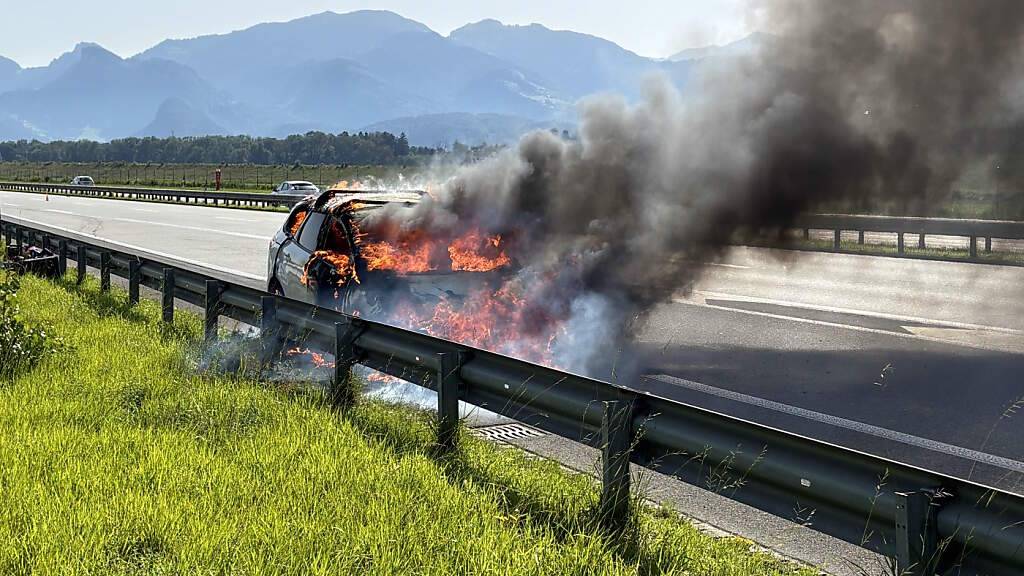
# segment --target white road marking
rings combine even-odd
[[[716,263],[707,263],[707,265],[727,268],[736,269],[743,269],[743,270],[752,268],[750,266],[740,265],[724,263]]]
[[[153,213],[157,213],[158,211],[156,210],[140,208],[131,208],[132,210],[140,212]]]
[[[42,210],[45,212],[58,213],[68,215],[77,215],[76,213],[69,211],[53,209],[46,209]]]
[[[110,218],[110,220],[148,225],[170,227],[180,229],[190,230],[245,238],[265,240],[270,240],[270,236],[248,234],[244,233],[234,232],[211,228],[187,226],[160,222],[130,219],[126,218]]]
[[[953,456],[966,459],[1020,473],[1024,473],[1024,463],[1011,459],[887,429],[864,423],[739,393],[710,386],[668,375],[656,375],[647,377],[711,395],[758,407],[763,408],[854,431]]]
[[[719,299],[743,302],[768,304],[826,312],[871,317],[909,323],[918,323],[957,329],[976,330],[982,330],[1019,335],[1024,335],[1024,331],[1010,328],[932,319],[927,318],[892,314],[832,306],[818,305],[766,298],[738,295],[702,290],[695,290],[694,293],[715,299]]]
[[[960,346],[980,350],[996,350],[1012,353],[1021,353],[1024,349],[1024,341],[1015,334],[1007,335],[1013,338],[1007,342],[1001,343],[989,341],[983,344],[919,334],[909,334],[900,332],[805,318],[793,316],[756,311],[704,303],[695,302],[677,298],[672,301],[679,304],[714,309],[729,312],[776,319],[800,323],[874,334]]]
[[[226,217],[219,216],[215,219],[221,220],[238,222],[249,223],[256,223],[256,221],[249,219],[240,218]]]
[[[20,206],[22,205],[13,203],[7,202],[3,202],[2,204],[3,206],[18,207],[22,207]]]

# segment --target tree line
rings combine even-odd
[[[293,135],[283,139],[243,136],[169,137],[126,138],[103,142],[82,140],[45,142],[33,141],[0,142],[0,162],[113,162],[191,164],[247,164],[270,165],[294,164],[379,165],[409,165],[443,152],[441,149],[411,146],[405,134],[396,135],[386,132],[367,132],[331,134],[320,132],[311,132],[301,135]]]

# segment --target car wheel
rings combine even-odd
[[[271,280],[268,286],[268,292],[273,295],[278,296],[285,297],[284,291],[281,285],[276,278]]]

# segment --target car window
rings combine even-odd
[[[331,217],[328,223],[327,229],[323,239],[323,243],[321,249],[332,252],[351,256],[351,248],[348,235],[341,221],[334,217]]]
[[[295,236],[301,227],[309,212],[308,206],[302,206],[300,205],[291,213],[285,223],[284,230],[289,236]]]
[[[305,219],[305,223],[302,228],[298,241],[299,245],[310,251],[314,251],[317,245],[317,241],[320,234],[320,230],[324,222],[326,215],[322,213],[312,213]]]

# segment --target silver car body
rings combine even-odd
[[[315,205],[319,204],[315,198],[309,197],[294,207],[285,222],[272,239],[270,244],[268,263],[268,291],[278,293],[292,299],[314,303],[317,297],[315,291],[301,281],[305,272],[306,265],[320,245],[321,238],[325,225],[331,217],[326,211],[316,209]],[[415,193],[391,193],[369,192],[367,193],[337,193],[333,198],[342,199],[343,202],[356,201],[372,204],[403,203],[410,205],[419,201],[419,195]],[[291,229],[302,212],[307,214],[299,227],[293,233]]]
[[[337,216],[337,208],[356,201],[363,206],[357,212],[379,206],[399,204],[412,207],[421,200],[420,193],[398,193],[327,191],[320,198],[308,197],[294,207],[285,223],[270,242],[268,258],[268,291],[295,300],[348,311],[356,311],[374,320],[374,310],[387,307],[389,299],[412,296],[421,302],[444,300],[451,301],[463,298],[476,288],[501,281],[511,269],[500,269],[489,272],[463,272],[441,271],[401,275],[386,271],[368,272],[351,248],[355,243],[350,226]],[[361,280],[340,290],[318,289],[315,281],[302,282],[309,264],[318,250],[329,248],[332,253],[340,253],[337,246],[327,247],[328,230],[332,225],[335,231],[344,226],[350,259]],[[301,214],[305,214],[300,225],[296,226]]]
[[[272,190],[271,194],[282,195],[307,196],[312,195],[316,195],[321,192],[319,188],[310,182],[306,181],[284,181]]]
[[[71,181],[71,185],[82,186],[94,186],[95,184],[94,180],[88,176],[77,176]]]

